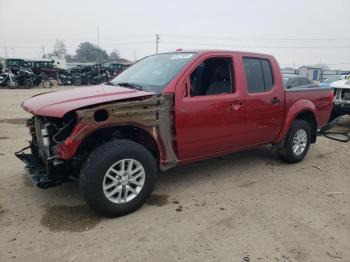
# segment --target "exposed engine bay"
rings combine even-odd
[[[24,161],[27,165],[26,169],[32,176],[33,183],[40,187],[45,188],[60,184],[64,181],[75,175],[74,169],[74,165],[71,165],[69,160],[65,165],[61,165],[63,162],[57,158],[57,145],[63,142],[71,133],[77,122],[76,115],[73,113],[67,115],[63,118],[55,118],[38,116],[34,116],[26,121],[26,125],[29,129],[29,132],[32,138],[29,146],[16,153],[17,157]],[[23,151],[30,148],[32,154],[24,154]],[[71,174],[65,176],[61,174]]]

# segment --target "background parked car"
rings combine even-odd
[[[343,115],[350,114],[350,79],[345,79],[337,81],[331,83],[330,87],[334,88],[333,89],[334,99],[333,116],[339,116]]]
[[[111,75],[116,75],[118,74],[130,66],[130,64],[116,63],[110,63],[108,66],[108,70]]]
[[[345,79],[349,76],[347,75],[331,75],[333,76],[328,76],[328,77],[322,80],[321,81],[319,85],[321,87],[330,87],[330,84],[334,82],[340,80]]]
[[[50,78],[56,78],[57,72],[61,70],[59,69],[54,67],[54,63],[53,61],[43,60],[37,60],[33,61],[30,61],[33,73],[37,75],[43,73],[49,77]]]
[[[5,67],[11,70],[12,73],[15,74],[19,71],[21,67],[27,67],[28,65],[24,59],[18,59],[10,58],[5,60]]]
[[[305,77],[302,77],[294,75],[290,75],[284,74],[283,77],[283,82],[285,89],[298,88],[312,88],[317,87],[319,86],[312,81]]]

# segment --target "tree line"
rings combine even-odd
[[[83,62],[104,63],[121,59],[118,49],[114,49],[109,55],[107,51],[89,42],[84,42],[80,43],[78,47],[75,51],[74,55],[68,53],[64,41],[57,39],[53,47],[53,51],[44,57],[52,57],[65,58],[67,62]]]

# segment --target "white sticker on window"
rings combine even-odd
[[[187,59],[193,56],[193,54],[176,54],[172,56],[171,55],[170,59]]]

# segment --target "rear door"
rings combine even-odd
[[[252,57],[242,57],[242,62],[246,81],[245,85],[246,95],[245,101],[246,105],[246,133],[247,141],[250,145],[270,143],[279,133],[283,123],[284,113],[284,90],[281,82],[280,71],[278,64],[268,58]]]
[[[201,157],[207,157],[213,154],[221,152],[231,151],[243,144],[242,134],[244,133],[245,117],[244,95],[241,91],[237,79],[238,72],[235,69],[239,67],[239,62],[232,54],[228,55],[207,56],[197,61],[187,74],[184,81],[176,89],[176,136],[179,158],[183,160]]]

